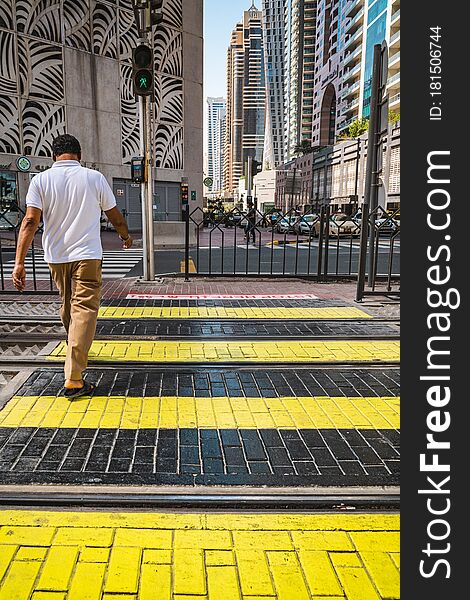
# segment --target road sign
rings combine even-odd
[[[31,161],[26,157],[25,156],[21,156],[16,160],[16,164],[19,170],[23,172],[28,172],[31,168]]]
[[[213,184],[213,179],[210,177],[206,177],[203,182],[205,187],[211,187]]]

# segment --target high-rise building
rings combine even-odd
[[[342,32],[343,46],[341,103],[340,108],[340,120],[338,126],[338,132],[346,130],[353,121],[361,117],[369,118],[370,114],[370,103],[373,63],[373,53],[374,45],[381,44],[386,41],[389,48],[389,69],[387,89],[390,109],[399,112],[400,106],[400,0],[351,0],[345,4],[343,12],[344,27]]]
[[[221,97],[207,97],[208,111],[208,142],[207,153],[207,176],[213,180],[213,185],[208,188],[211,193],[219,194],[223,189],[223,161],[225,138],[226,100]]]
[[[262,13],[253,3],[249,10],[244,12],[242,22],[236,25],[232,35],[227,57],[227,110],[224,185],[226,195],[233,197],[240,178],[244,172],[249,156],[261,164],[263,160],[266,117],[266,98],[265,75],[262,30]]]
[[[318,0],[317,6],[316,57],[314,87],[313,117],[312,138],[313,146],[324,146],[333,144],[336,138],[338,101],[340,96],[341,70],[341,60],[343,52],[341,45],[342,12],[341,10],[345,0]]]
[[[285,143],[287,160],[295,157],[295,147],[303,141],[311,142],[312,132],[314,101],[314,82],[316,58],[316,22],[317,0],[286,0],[285,7],[285,25],[286,29],[285,46],[285,65],[287,76],[287,81],[285,87],[285,104],[287,109],[285,123]]]
[[[285,161],[284,128],[285,112],[284,108],[286,76],[285,63],[285,50],[286,38],[285,15],[287,0],[263,0],[263,40],[265,60],[266,98],[266,122],[264,160],[264,167],[268,169],[274,169]]]

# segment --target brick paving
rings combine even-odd
[[[4,576],[0,591],[0,599],[27,598],[35,591],[33,598],[66,598],[72,600],[91,598],[134,600],[221,598],[236,600],[262,598],[308,600],[324,598],[330,600],[396,600],[400,597],[399,574],[399,515],[364,514],[360,515],[278,514],[265,515],[215,514],[84,513],[70,512],[3,511],[0,516],[0,580]]]
[[[395,363],[399,361],[399,341],[368,340],[360,341],[353,340],[341,341],[337,340],[329,341],[253,341],[249,340],[237,341],[175,341],[171,340],[151,341],[106,341],[94,340],[89,353],[89,362],[136,362],[159,363],[256,363],[266,364],[305,363],[350,363],[354,362],[387,363]],[[51,360],[64,360],[67,350],[66,342],[60,342],[47,358]]]
[[[271,488],[344,489],[348,494],[365,487],[370,491],[399,484],[399,369],[389,364],[399,358],[395,324],[375,322],[370,316],[391,316],[386,307],[354,306],[343,287],[343,295],[322,293],[323,286],[287,281],[271,287],[255,281],[170,283],[148,289],[151,293],[222,294],[311,294],[320,299],[184,300],[129,301],[125,296],[146,290],[131,280],[108,284],[102,311],[134,311],[132,319],[120,312],[100,322],[99,328],[114,339],[95,341],[93,352],[108,361],[89,370],[87,376],[98,385],[93,397],[70,402],[60,395],[64,376],[56,365],[35,372],[0,412],[0,485],[61,485],[65,493],[68,485],[170,486],[213,489]],[[217,598],[252,599],[398,600],[399,596],[399,520],[396,514],[295,514],[225,513],[40,512],[16,510],[0,513],[0,598],[128,600]],[[29,304],[36,315],[49,314],[54,305]],[[352,365],[352,361],[385,360],[381,366]],[[145,320],[135,311],[154,310]],[[315,360],[332,361],[327,367],[315,366]],[[138,359],[142,367],[133,369],[129,362]],[[4,314],[16,309],[3,302]],[[64,354],[61,343],[53,353]],[[327,339],[337,333],[345,339]]]
[[[32,375],[0,414],[0,483],[119,483],[123,484],[312,486],[317,485],[393,485],[398,483],[399,457],[399,374],[398,369],[294,370],[211,371],[205,373],[195,370],[173,372],[153,370],[147,373],[92,371],[89,376],[98,384],[95,396],[71,403],[60,396],[62,377],[59,371],[39,371]]]

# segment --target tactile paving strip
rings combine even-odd
[[[45,371],[34,374],[1,413],[0,445],[0,481],[7,483],[97,483],[193,485],[257,485],[278,486],[343,485],[348,486],[393,485],[398,482],[399,460],[399,402],[391,394],[398,389],[398,370],[365,371],[235,372],[126,373],[94,372],[89,374],[98,384],[96,396],[71,402],[57,396],[62,379],[62,374]],[[179,397],[169,396],[177,390],[181,391]]]
[[[335,306],[327,307],[256,307],[252,306],[232,307],[212,305],[213,306],[177,307],[179,306],[167,307],[163,306],[159,307],[144,306],[140,307],[125,307],[105,306],[100,308],[99,315],[102,319],[110,318],[115,319],[139,319],[143,318],[166,319],[242,319],[355,319],[373,319],[370,315],[354,307],[339,307]]]
[[[275,430],[271,429],[94,429],[14,428],[0,427],[0,483],[35,483],[153,485],[187,485],[274,486],[372,486],[395,485],[399,482],[399,433],[393,429],[376,430],[348,429],[344,430],[326,429]]]
[[[400,370],[396,368],[379,368],[369,369],[361,368],[339,369],[281,369],[277,370],[255,369],[223,369],[203,370],[180,367],[176,372],[152,367],[146,372],[134,372],[124,367],[117,372],[105,370],[88,369],[88,378],[97,384],[95,395],[114,397],[136,396],[199,397],[239,397],[262,398],[291,397],[395,397],[400,395]],[[61,391],[63,384],[63,373],[60,369],[36,370],[15,395],[20,396],[57,396]]]
[[[340,323],[335,321],[318,322],[312,321],[300,321],[296,322],[282,321],[210,321],[135,319],[129,320],[100,320],[97,325],[96,338],[101,336],[112,337],[220,337],[283,337],[287,338],[300,337],[340,337],[344,338],[365,337],[371,338],[395,337],[399,335],[399,325],[395,323],[379,323],[372,321],[365,322],[344,321]],[[64,328],[58,323],[19,323],[7,324],[0,324],[0,344],[3,337],[13,337],[17,335],[54,336],[65,336]]]
[[[0,515],[0,599],[7,600],[17,598],[82,600],[86,599],[169,600],[223,599],[238,600],[269,598],[276,600],[398,600],[400,596],[400,561],[399,516],[394,514],[339,515],[335,514],[155,514],[144,513],[3,511]]]
[[[216,362],[227,363],[312,363],[319,362],[324,363],[383,362],[388,363],[399,362],[400,346],[398,341],[357,341],[353,340],[343,341],[215,341],[121,341],[93,341],[89,355],[90,361],[122,362],[193,363],[212,363]],[[61,341],[49,356],[49,360],[63,360],[66,354],[66,343]]]
[[[177,336],[198,337],[251,337],[256,338],[260,336],[271,337],[285,337],[291,339],[297,337],[322,337],[334,336],[346,338],[357,337],[390,337],[399,335],[399,326],[395,324],[369,322],[317,322],[305,320],[293,323],[288,321],[255,322],[239,321],[230,322],[178,320],[140,320],[121,321],[103,320],[98,323],[97,330],[97,336],[158,336],[173,337]]]

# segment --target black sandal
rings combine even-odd
[[[72,388],[70,389],[64,388],[63,395],[64,396],[69,399],[75,399],[81,397],[90,395],[90,397],[96,388],[96,385],[90,382],[84,381],[84,385],[80,388]]]

